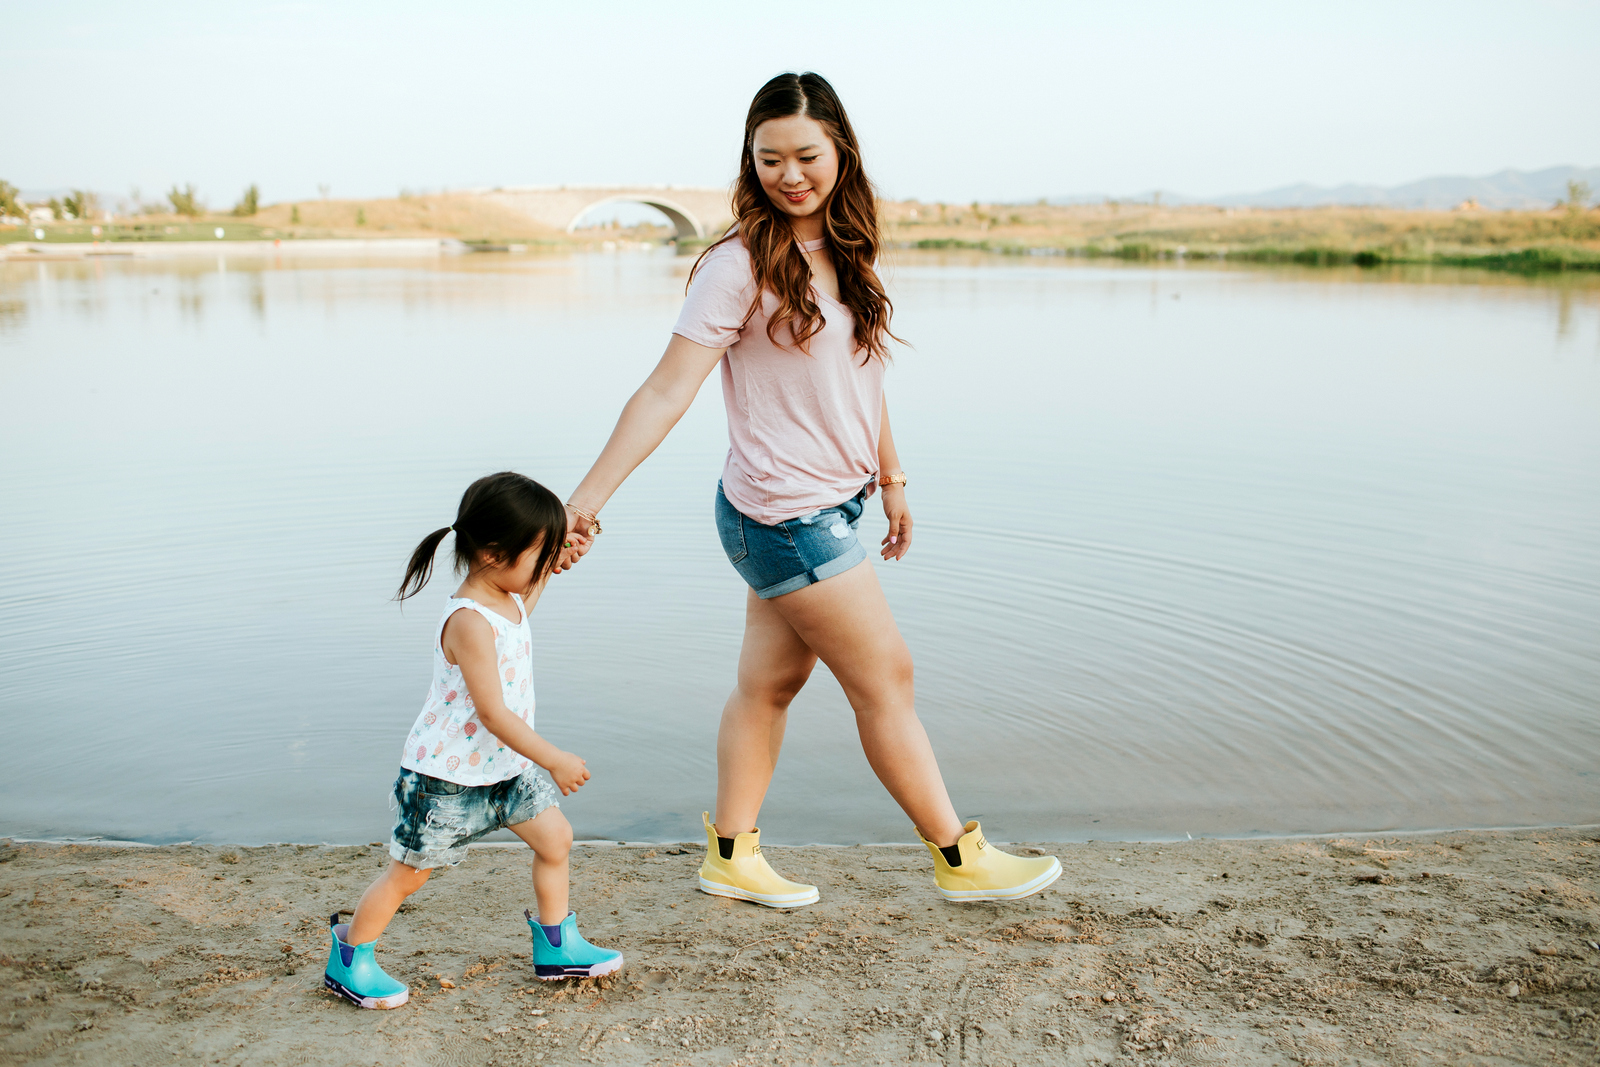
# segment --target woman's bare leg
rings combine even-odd
[[[721,836],[730,837],[754,829],[781,750],[789,705],[808,679],[818,658],[798,636],[771,601],[764,601],[748,590],[746,627],[739,661],[737,686],[725,704],[718,735],[718,788],[714,825]]]
[[[927,735],[915,712],[912,659],[871,565],[864,562],[849,571],[769,601],[799,641],[826,664],[839,681],[854,710],[863,749],[880,781],[928,840],[941,847],[956,843],[964,829],[952,806]]]

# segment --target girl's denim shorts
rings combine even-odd
[[[772,525],[764,525],[742,514],[729,502],[719,481],[715,504],[716,523],[721,543],[735,569],[762,600],[787,594],[846,571],[866,559],[866,553],[856,536],[868,489],[839,504]]]
[[[393,787],[398,812],[389,847],[391,858],[419,870],[457,864],[466,858],[468,844],[495,830],[525,822],[550,807],[559,807],[559,790],[537,766],[531,766],[519,776],[492,785],[466,786],[402,768]]]

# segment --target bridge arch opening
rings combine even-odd
[[[598,200],[578,212],[566,226],[566,232],[574,233],[586,218],[600,209],[609,205],[643,205],[665,216],[674,229],[676,238],[683,240],[705,239],[705,226],[690,210],[669,200],[656,197],[630,196],[613,196]]]

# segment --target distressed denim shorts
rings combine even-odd
[[[540,768],[531,765],[522,775],[488,786],[465,786],[402,768],[393,788],[398,813],[388,850],[392,858],[415,869],[425,869],[458,864],[466,857],[468,844],[495,830],[527,821],[550,807],[559,807],[559,791]]]
[[[764,525],[742,514],[728,501],[719,482],[715,505],[716,522],[721,543],[738,573],[763,600],[778,597],[847,571],[867,558],[856,533],[866,500],[867,488],[842,503],[772,525]]]

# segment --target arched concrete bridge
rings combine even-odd
[[[484,194],[543,224],[570,233],[584,215],[594,207],[613,202],[637,202],[656,208],[670,219],[679,238],[704,238],[720,235],[733,218],[727,189],[672,186],[506,187]]]

